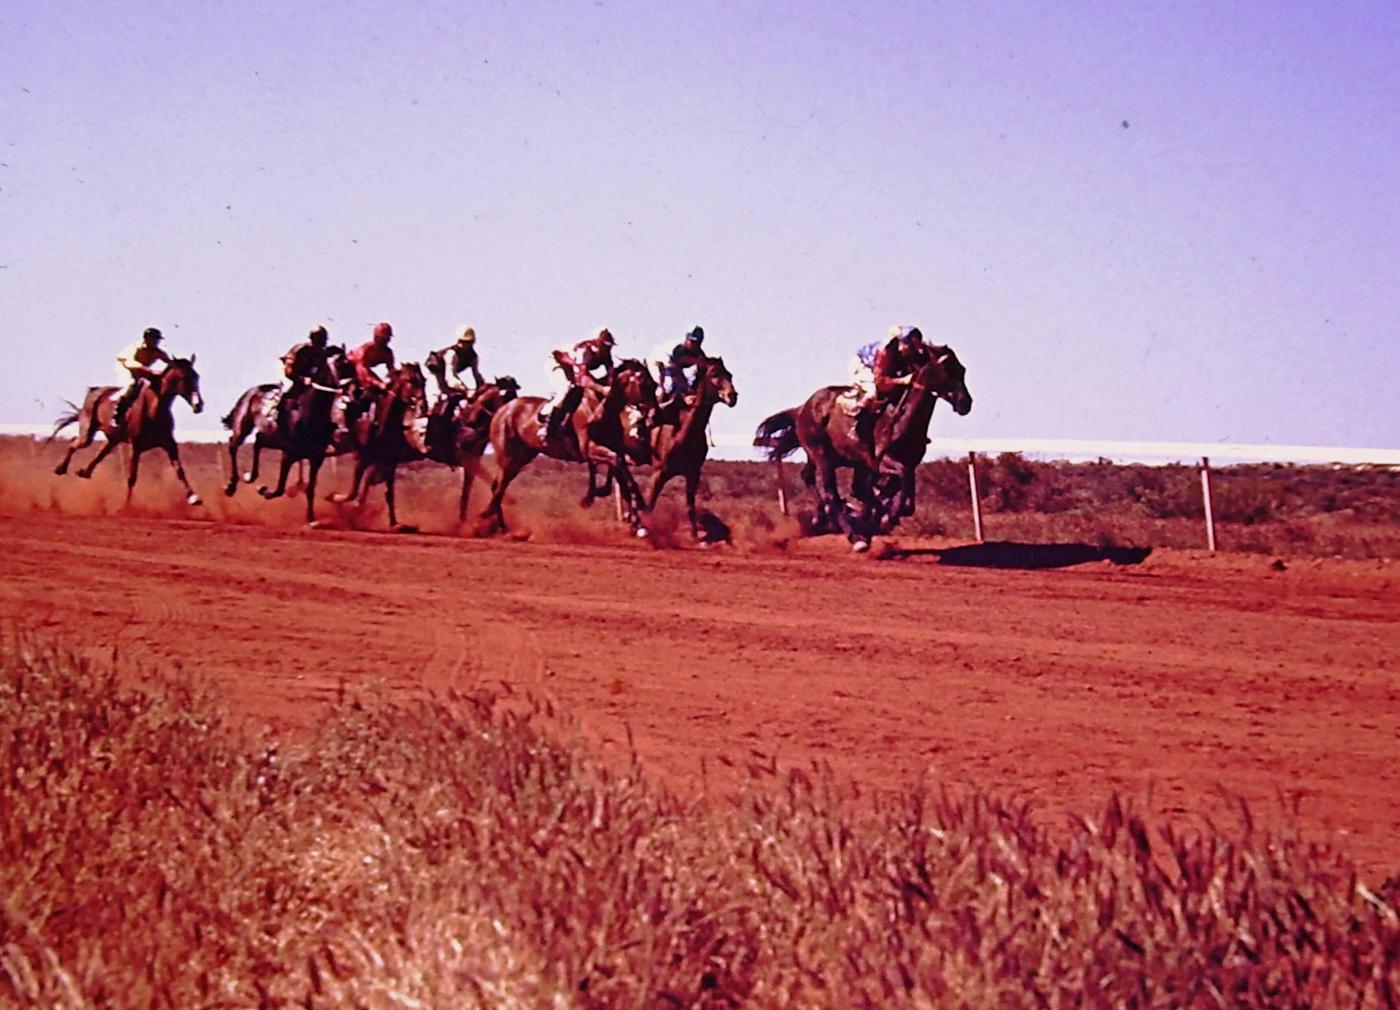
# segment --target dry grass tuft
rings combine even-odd
[[[824,772],[754,765],[746,785],[723,810],[701,809],[647,783],[636,768],[613,773],[572,742],[568,723],[545,708],[480,694],[396,705],[347,701],[308,738],[250,738],[223,721],[213,697],[187,682],[155,677],[138,690],[68,655],[17,635],[0,654],[0,1005],[64,1007],[150,1007],[1395,1007],[1400,979],[1400,928],[1392,888],[1367,889],[1340,857],[1240,816],[1201,835],[1173,833],[1114,800],[1065,832],[1046,833],[1019,803],[922,787],[873,805]]]

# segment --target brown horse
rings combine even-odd
[[[463,470],[463,477],[459,503],[459,520],[466,520],[470,489],[478,462],[489,443],[491,420],[499,409],[516,398],[519,391],[519,384],[512,376],[502,376],[466,395],[453,391],[445,391],[434,406],[429,418],[426,434],[427,458]]]
[[[818,500],[818,530],[826,531],[836,528],[845,533],[856,551],[866,550],[875,529],[890,529],[901,517],[912,514],[915,506],[915,472],[926,451],[928,428],[937,400],[946,399],[958,415],[967,415],[973,403],[965,384],[965,369],[949,347],[930,346],[902,396],[877,417],[874,424],[860,423],[845,403],[850,387],[831,386],[816,390],[802,406],[772,415],[760,424],[753,443],[768,448],[768,457],[778,463],[800,447],[808,455],[802,477]],[[838,467],[853,469],[852,493],[862,508],[854,516],[840,495],[836,474]]]
[[[59,475],[65,474],[75,452],[91,444],[100,431],[107,441],[89,464],[77,471],[77,476],[86,479],[117,445],[127,441],[131,447],[128,469],[126,502],[130,501],[137,478],[140,458],[148,449],[164,449],[186,493],[186,501],[193,506],[203,502],[189,484],[182,466],[174,434],[173,403],[176,398],[184,398],[195,414],[202,412],[204,404],[199,388],[199,379],[193,354],[189,359],[175,358],[156,379],[142,379],[139,391],[127,407],[122,418],[115,418],[117,387],[91,387],[81,405],[57,419],[52,437],[71,424],[79,424],[78,436],[54,471]]]
[[[316,525],[314,507],[317,478],[325,457],[347,449],[346,439],[337,444],[336,433],[343,420],[343,397],[354,376],[343,347],[330,347],[320,372],[296,394],[282,392],[277,384],[262,384],[247,389],[222,421],[231,432],[227,447],[229,462],[229,479],[224,494],[234,496],[239,482],[238,449],[254,433],[252,468],[242,479],[249,484],[257,479],[262,449],[281,451],[281,464],[276,488],[259,487],[259,493],[268,500],[284,495],[291,465],[304,459],[310,466],[305,494],[307,524]]]
[[[701,470],[708,454],[709,443],[707,429],[714,407],[720,402],[732,408],[738,401],[732,377],[721,358],[706,358],[698,365],[694,387],[685,398],[678,397],[673,405],[661,413],[651,431],[653,470],[646,501],[647,512],[653,510],[666,483],[678,475],[684,478],[687,510],[692,536],[699,539],[696,505],[696,496]]]
[[[425,377],[418,363],[406,363],[394,369],[384,390],[365,397],[356,406],[358,413],[350,426],[356,463],[351,489],[346,494],[331,494],[328,499],[341,504],[357,499],[363,505],[370,486],[383,481],[391,529],[407,533],[412,527],[398,523],[395,496],[395,481],[398,464],[422,458],[427,453],[419,421],[426,412]]]
[[[582,400],[571,416],[569,428],[552,436],[542,428],[537,417],[546,400],[540,397],[519,397],[502,407],[491,420],[490,440],[499,469],[493,484],[491,501],[482,515],[498,532],[506,529],[502,505],[507,488],[523,468],[541,454],[559,460],[585,463],[605,469],[609,479],[617,479],[624,498],[626,519],[639,537],[647,535],[640,518],[641,493],[628,467],[628,407],[637,408],[644,423],[656,406],[656,382],[642,362],[625,358],[615,369],[614,380],[601,392],[593,387],[583,391]],[[592,481],[583,503],[588,505],[599,493]]]

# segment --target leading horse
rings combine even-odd
[[[643,423],[656,408],[656,383],[649,370],[637,359],[623,359],[614,370],[614,378],[603,393],[591,388],[582,391],[582,401],[572,414],[569,429],[552,435],[542,429],[537,417],[546,400],[540,397],[518,397],[497,411],[491,422],[490,439],[499,469],[493,484],[491,501],[482,515],[497,532],[507,529],[502,507],[507,488],[525,466],[542,454],[555,459],[603,468],[611,479],[616,478],[623,493],[625,517],[639,537],[647,535],[640,518],[641,493],[628,467],[628,416],[639,411]],[[585,505],[598,494],[591,481]]]
[[[76,407],[56,420],[52,438],[69,425],[79,424],[78,434],[54,473],[65,475],[75,452],[92,444],[98,432],[105,436],[106,442],[91,462],[77,471],[79,478],[90,478],[95,468],[122,442],[130,443],[131,449],[128,465],[126,502],[130,502],[138,474],[140,458],[147,451],[158,448],[165,451],[186,493],[186,501],[193,506],[203,503],[189,483],[180,460],[172,408],[176,398],[183,398],[197,415],[204,408],[194,354],[188,359],[175,358],[156,379],[143,379],[139,390],[120,419],[115,416],[118,387],[90,387],[81,407]]]
[[[960,417],[970,412],[973,400],[967,389],[965,368],[950,347],[930,345],[899,400],[880,414],[872,425],[857,417],[849,405],[850,387],[829,385],[814,392],[802,405],[765,418],[756,432],[754,444],[768,448],[768,458],[778,463],[801,447],[808,456],[802,477],[818,500],[818,528],[825,531],[835,527],[847,535],[855,551],[867,550],[874,531],[891,529],[899,519],[913,513],[915,504],[915,474],[928,446],[928,429],[937,400],[946,400]],[[838,468],[853,469],[852,493],[862,508],[854,516],[841,498],[836,473]]]

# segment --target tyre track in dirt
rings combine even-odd
[[[1279,575],[1264,560],[1166,556],[1124,570],[1096,564],[1046,572],[939,567],[929,558],[896,562],[856,559],[807,543],[787,555],[653,551],[640,547],[544,545],[344,532],[304,532],[214,523],[32,515],[0,516],[0,613],[67,637],[96,656],[116,645],[127,663],[200,669],[250,718],[285,724],[309,721],[339,689],[400,694],[497,682],[553,700],[608,754],[625,747],[629,729],[646,767],[685,790],[724,785],[724,764],[757,753],[790,763],[821,759],[875,789],[899,788],[923,774],[1028,794],[1053,818],[1065,807],[1091,808],[1115,788],[1139,796],[1150,787],[1156,808],[1189,819],[1210,805],[1217,784],[1268,806],[1280,792],[1300,795],[1306,825],[1379,872],[1400,870],[1400,603],[1391,566],[1299,566]]]

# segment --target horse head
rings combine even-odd
[[[172,360],[161,375],[159,386],[161,398],[168,401],[176,396],[184,397],[195,414],[201,413],[205,405],[199,387],[199,376],[195,368],[195,355],[188,359],[178,358]]]
[[[732,374],[728,370],[721,356],[705,358],[699,368],[697,376],[697,386],[711,388],[719,401],[730,407],[736,406],[737,400],[737,392],[734,386]]]
[[[928,360],[916,371],[913,386],[932,392],[934,396],[946,400],[959,416],[967,415],[972,407],[972,398],[965,384],[965,369],[950,347],[934,345],[928,348]]]
[[[496,377],[493,384],[498,392],[499,400],[501,404],[509,402],[518,396],[520,387],[518,381],[512,376],[507,375]]]
[[[426,379],[420,365],[416,362],[403,364],[393,370],[389,378],[388,387],[389,393],[407,406],[416,407],[420,410],[427,410]]]
[[[640,409],[644,415],[649,418],[657,407],[657,383],[651,372],[641,360],[628,358],[618,362],[614,372],[614,380],[609,391],[611,396],[619,396],[623,404],[634,406]]]

